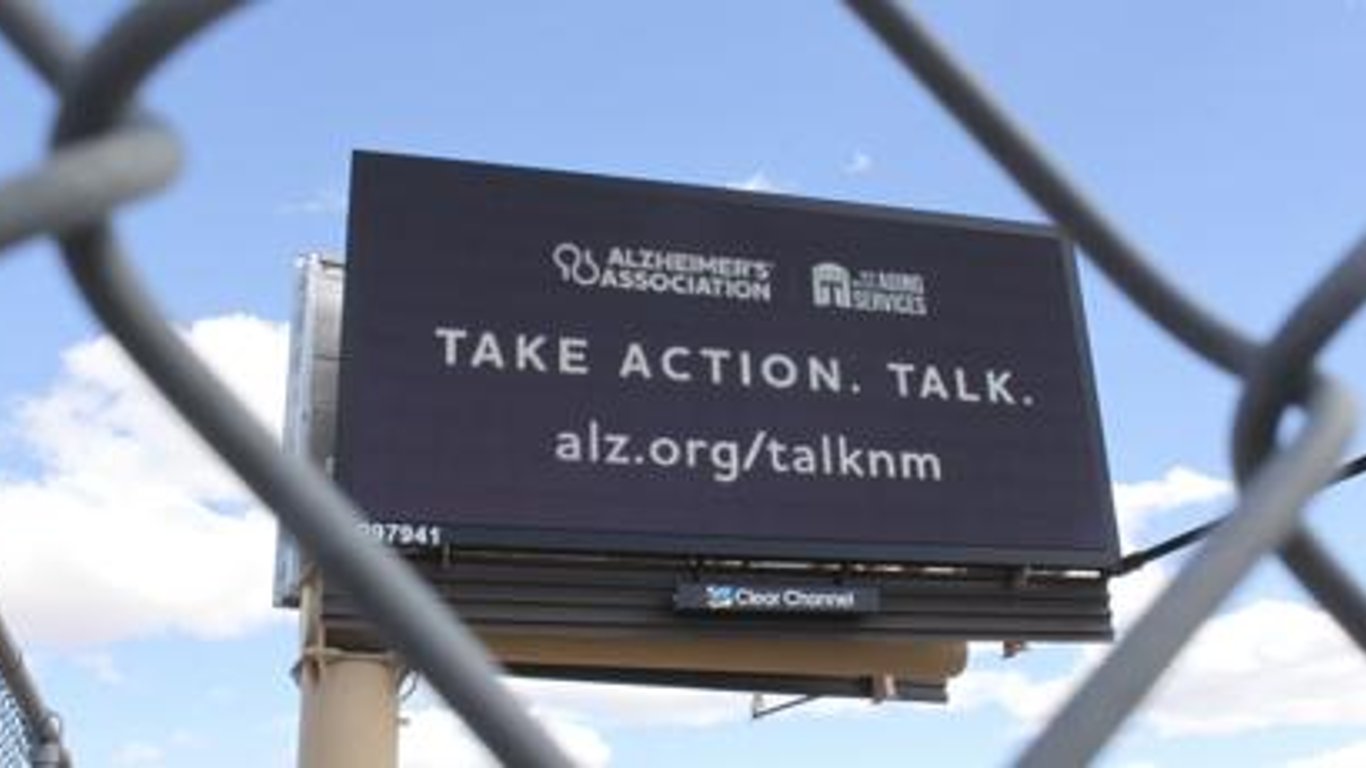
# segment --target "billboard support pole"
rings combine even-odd
[[[316,598],[321,594],[321,580],[315,575],[307,579],[301,590],[301,656],[293,671],[301,695],[298,749],[298,768],[396,768],[398,754],[398,686],[401,676],[400,666],[393,654],[350,651],[327,646]]]

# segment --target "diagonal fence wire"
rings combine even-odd
[[[1257,346],[1232,327],[1200,308],[1152,269],[1142,252],[1107,219],[929,32],[906,3],[890,0],[849,0],[855,13],[1060,226],[1080,244],[1087,256],[1153,320],[1213,364],[1244,378],[1247,389],[1240,403],[1233,444],[1242,489],[1236,512],[1054,719],[1020,759],[1022,766],[1078,765],[1094,757],[1144,697],[1179,650],[1262,556],[1279,548],[1286,564],[1332,616],[1366,650],[1366,598],[1340,565],[1299,522],[1305,502],[1331,476],[1355,421],[1352,403],[1342,386],[1311,368],[1318,350],[1361,304],[1366,283],[1361,276],[1366,244],[1360,244],[1302,301],[1270,342]],[[1295,441],[1277,451],[1272,446],[1273,431],[1288,406],[1302,404],[1308,417]]]
[[[496,667],[471,634],[402,562],[356,532],[354,506],[315,470],[284,455],[168,327],[121,254],[108,215],[120,206],[165,184],[179,165],[174,134],[132,104],[140,83],[193,34],[239,5],[231,0],[160,0],[138,4],[88,50],[78,50],[32,0],[0,1],[0,31],[62,98],[51,157],[36,170],[0,185],[0,249],[38,234],[58,237],[70,275],[94,310],[143,370],[339,583],[352,593],[362,609],[502,760],[512,765],[563,765],[565,757],[496,680]],[[1023,755],[1019,764],[1031,766],[1079,765],[1094,757],[1128,717],[1194,632],[1261,558],[1275,553],[1361,647],[1366,650],[1366,597],[1301,519],[1307,499],[1332,477],[1354,422],[1354,408],[1344,386],[1313,368],[1314,358],[1366,297],[1366,240],[1359,244],[1297,305],[1271,341],[1258,344],[1181,293],[1010,118],[937,41],[906,4],[889,0],[849,0],[848,5],[1055,221],[1079,243],[1085,255],[1159,325],[1210,362],[1245,381],[1232,443],[1241,491],[1237,509]],[[1276,428],[1290,407],[1302,408],[1305,418],[1293,440],[1276,445]]]
[[[19,698],[12,689],[8,675],[0,675],[0,768],[23,768],[29,765],[29,760],[35,741],[31,719],[20,703]]]
[[[23,768],[29,765],[29,758],[34,740],[31,735],[32,730],[25,715],[5,680],[0,679],[0,768]]]
[[[15,643],[0,619],[0,768],[70,768],[70,757],[62,743],[61,729],[55,716],[44,705]]]
[[[110,222],[102,216],[57,232],[68,271],[94,311],[153,383],[294,534],[331,577],[346,589],[392,644],[432,684],[498,758],[510,765],[569,765],[568,759],[498,679],[497,667],[479,642],[405,563],[357,531],[359,516],[349,501],[315,469],[283,455],[270,436],[171,330],[123,257]],[[53,139],[58,150],[89,137],[129,130],[124,118],[143,79],[196,32],[240,5],[232,0],[160,0],[137,4],[88,50],[76,55],[54,26],[39,21],[41,10],[25,0],[10,0],[0,6],[0,28],[14,40],[36,70],[63,95]],[[26,198],[18,197],[14,216],[20,223],[37,216],[25,213]],[[97,170],[91,169],[90,186],[106,189]]]

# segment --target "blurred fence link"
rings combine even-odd
[[[17,646],[0,618],[0,768],[68,768],[70,764],[69,756],[62,744],[60,727],[55,715],[46,709],[35,685],[26,668]]]
[[[31,717],[23,709],[12,692],[7,678],[0,676],[0,768],[23,768],[30,765],[33,745]]]
[[[111,217],[120,205],[161,188],[174,174],[180,158],[175,135],[136,103],[137,88],[187,39],[242,3],[237,0],[152,0],[135,4],[87,49],[74,46],[48,12],[32,0],[0,0],[0,31],[61,100],[50,155],[31,171],[0,184],[0,250],[38,235],[57,238],[70,275],[91,307],[149,377],[386,635],[397,651],[423,674],[499,758],[509,765],[567,765],[565,756],[506,690],[486,652],[462,623],[404,563],[357,532],[354,506],[314,469],[285,455],[170,329],[120,252]],[[931,34],[905,1],[847,0],[854,13],[1077,244],[1088,258],[1156,323],[1211,364],[1242,379],[1244,386],[1231,443],[1241,491],[1236,511],[1182,569],[1171,585],[1017,760],[1028,766],[1080,765],[1092,759],[1129,717],[1181,648],[1256,563],[1277,554],[1358,645],[1366,650],[1366,596],[1301,519],[1306,502],[1332,475],[1354,426],[1354,406],[1344,387],[1314,367],[1315,356],[1360,305],[1366,292],[1366,240],[1360,243],[1295,307],[1270,341],[1258,343],[1180,292],[1024,132]],[[0,689],[0,768],[32,745],[35,723],[7,688]],[[1303,411],[1297,433],[1281,445],[1275,441],[1281,418],[1291,407]]]

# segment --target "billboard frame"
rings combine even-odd
[[[505,176],[525,182],[544,180],[598,185],[613,194],[651,190],[659,199],[734,204],[794,213],[808,212],[936,227],[942,231],[1012,235],[1030,238],[1041,251],[1056,246],[1056,264],[1062,300],[1054,315],[1065,319],[1071,335],[1066,347],[1076,378],[1065,381],[1076,388],[1074,433],[1081,448],[1076,466],[1088,479],[1086,504],[1094,502],[1095,511],[1074,511],[1068,522],[1086,522],[1090,543],[1068,547],[1061,532],[1050,537],[1059,543],[1040,541],[1040,546],[1011,546],[1002,539],[976,544],[904,535],[891,543],[865,532],[845,539],[806,535],[689,532],[681,522],[670,530],[612,529],[610,525],[558,527],[552,522],[535,521],[502,525],[485,522],[459,522],[459,510],[434,513],[427,519],[379,519],[395,536],[385,537],[382,529],[374,532],[389,544],[428,538],[428,530],[438,531],[434,538],[468,548],[552,551],[631,555],[648,554],[705,557],[761,558],[832,562],[850,561],[1088,569],[1107,570],[1119,563],[1120,550],[1109,489],[1110,483],[1091,354],[1072,244],[1062,233],[1046,225],[788,196],[766,195],[688,185],[358,151],[355,162],[435,164]],[[518,500],[523,513],[534,506]],[[342,388],[352,374],[342,371]]]
[[[398,550],[403,557],[480,636],[495,643],[493,650],[511,674],[562,680],[674,686],[736,691],[860,697],[939,703],[946,701],[945,682],[962,668],[945,662],[966,639],[994,640],[1103,641],[1112,638],[1106,572],[1094,570],[1033,571],[1027,568],[870,565],[728,558],[560,556],[492,550],[469,550],[449,546]],[[863,642],[900,641],[911,652],[940,660],[914,664],[910,674],[829,674],[798,665],[787,672],[700,668],[695,659],[662,654],[642,666],[544,655],[531,660],[500,655],[497,639],[509,633],[535,645],[537,637],[626,638],[634,645],[677,637],[722,644],[765,638],[778,644],[796,637],[827,644],[831,654],[848,655]],[[309,254],[299,259],[286,428],[286,450],[329,470],[334,432],[336,339],[323,338],[336,331],[344,263],[324,254]],[[746,583],[841,585],[858,583],[878,590],[880,606],[873,613],[814,615],[731,614],[677,610],[674,601],[679,585],[718,579]],[[282,533],[276,555],[275,605],[299,608],[303,579],[317,580],[321,635],[329,645],[365,652],[387,649],[382,633],[361,616],[349,597],[324,578],[292,539]]]

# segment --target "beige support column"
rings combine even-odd
[[[323,629],[317,610],[318,579],[310,577],[303,589],[300,608],[302,643],[301,657],[293,672],[301,695],[297,765],[301,768],[396,768],[397,762],[399,713],[398,693],[401,671],[393,654],[351,652],[326,647]]]
[[[302,662],[298,677],[302,700],[301,705],[298,763],[300,768],[394,768],[397,764],[398,712],[396,667],[389,655],[356,654],[321,649]]]

